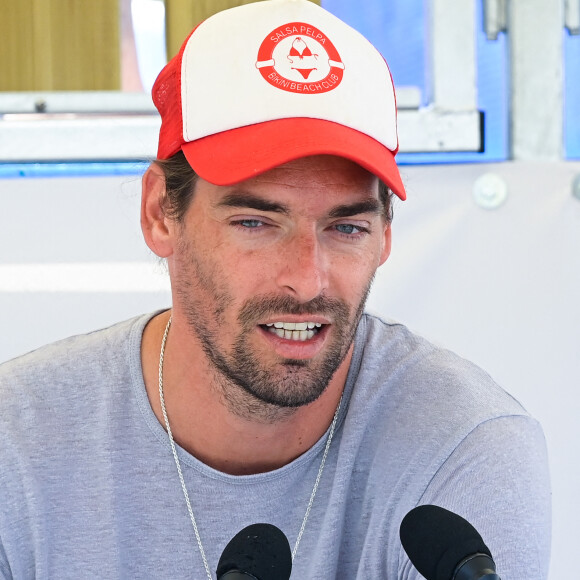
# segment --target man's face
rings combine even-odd
[[[389,256],[390,230],[382,217],[383,207],[379,200],[378,179],[354,163],[338,157],[318,156],[294,161],[234,186],[220,187],[199,179],[191,205],[175,231],[175,249],[169,260],[174,302],[174,313],[182,315],[218,376],[235,389],[242,389],[256,400],[280,407],[299,407],[317,399],[349,352],[375,270]]]

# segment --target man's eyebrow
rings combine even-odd
[[[233,192],[223,197],[216,205],[216,207],[223,207],[244,208],[253,209],[261,211],[280,213],[287,215],[289,214],[289,210],[287,206],[279,203],[270,201],[253,194],[238,192]]]
[[[334,218],[338,218],[349,217],[360,214],[378,214],[382,213],[382,206],[379,200],[374,198],[370,198],[365,200],[351,204],[340,205],[333,208],[329,213],[329,217]]]

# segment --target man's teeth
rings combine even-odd
[[[304,341],[311,339],[322,325],[321,323],[307,322],[290,323],[288,322],[278,322],[266,324],[269,330],[280,338],[284,338],[289,340]]]

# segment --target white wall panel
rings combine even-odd
[[[140,178],[135,176],[90,178],[37,178],[0,180],[0,205],[3,217],[0,233],[0,362],[50,342],[73,334],[89,331],[141,313],[170,305],[169,284],[162,267],[143,242],[139,224],[140,198]]]

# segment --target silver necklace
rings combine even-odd
[[[212,580],[212,577],[199,532],[185,483],[179,458],[177,452],[166,409],[163,390],[163,365],[166,341],[173,317],[170,317],[167,323],[162,340],[159,361],[159,390],[160,402],[163,416],[178,474],[188,511],[204,566],[208,579]],[[293,562],[306,526],[323,471],[337,421],[342,400],[342,395],[331,424],[322,459],[301,526],[292,553],[292,560]]]

